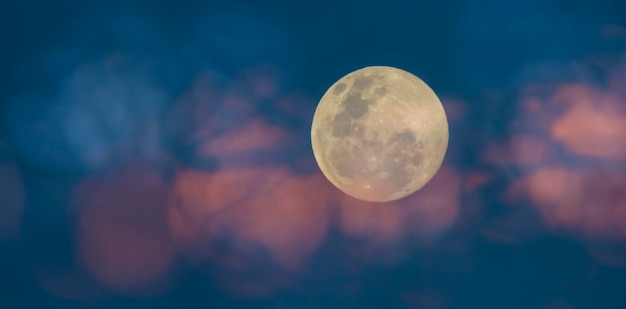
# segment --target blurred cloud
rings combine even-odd
[[[79,206],[79,218],[76,229],[77,253],[82,264],[102,285],[119,293],[134,295],[150,295],[163,292],[169,287],[174,264],[175,253],[173,243],[168,233],[166,211],[168,189],[164,180],[157,170],[143,164],[132,164],[111,175],[87,179],[76,188],[73,202]]]
[[[238,253],[261,257],[265,254],[272,258],[270,262],[278,265],[284,269],[297,272],[304,270],[305,262],[314,249],[318,247],[324,238],[328,229],[330,205],[335,192],[321,175],[297,176],[284,167],[275,168],[232,168],[212,173],[181,171],[176,178],[170,206],[170,224],[174,237],[181,248],[193,260],[206,258],[218,262],[226,272],[239,266],[220,263],[219,259],[224,253],[219,244],[227,244],[225,248],[232,248]],[[226,275],[222,272],[218,277]]]
[[[520,91],[519,104],[520,112],[511,124],[512,134],[504,143],[494,144],[483,152],[483,160],[497,166],[500,171],[506,171],[510,181],[502,196],[506,204],[526,203],[525,207],[534,207],[545,225],[554,233],[576,238],[583,242],[595,256],[601,256],[600,261],[615,261],[624,256],[620,245],[626,237],[626,171],[623,166],[626,161],[626,98],[620,89],[624,58],[618,58],[602,72],[604,83],[592,82],[583,77],[571,80],[555,80],[549,83],[529,83]],[[535,224],[530,228],[538,228]]]
[[[6,112],[9,134],[20,153],[38,166],[54,170],[66,170],[76,172],[90,172],[113,168],[132,159],[155,160],[161,154],[159,136],[159,121],[166,98],[165,94],[150,80],[150,76],[135,59],[122,55],[111,55],[93,63],[88,63],[78,66],[75,71],[62,79],[57,89],[47,94],[41,93],[21,97],[10,104]]]
[[[568,111],[554,123],[551,132],[553,138],[571,152],[584,156],[593,157],[600,159],[626,159],[626,101],[622,101],[619,97],[613,95],[600,93],[595,89],[584,87],[564,87],[555,95],[554,100],[558,102],[568,103],[571,105]]]
[[[550,147],[545,141],[530,134],[519,134],[511,137],[505,145],[499,144],[495,144],[488,147],[483,154],[483,160],[503,166],[511,165],[526,166],[529,168],[541,166],[555,159],[555,150]]]
[[[404,242],[416,244],[429,244],[443,236],[455,223],[460,211],[461,177],[454,169],[444,166],[426,186],[416,193],[402,200],[383,204],[364,202],[342,194],[339,210],[339,224],[343,232],[350,236],[361,238],[371,246],[385,246],[400,242]]]
[[[309,151],[309,119],[302,113],[311,112],[315,107],[311,100],[296,92],[291,92],[283,89],[275,67],[271,66],[261,66],[250,68],[228,78],[210,70],[199,74],[191,86],[171,108],[166,121],[168,147],[187,165],[202,168],[221,168],[246,164],[272,165],[277,164],[293,165],[304,153]]]
[[[411,251],[407,248],[433,245],[450,231],[460,212],[461,176],[451,168],[445,168],[421,191],[413,197],[394,203],[376,204],[363,202],[346,196],[338,191],[319,173],[299,175],[283,167],[232,167],[217,172],[180,171],[175,179],[170,205],[170,230],[178,246],[193,265],[203,265],[206,261],[216,265],[211,274],[227,292],[239,295],[263,295],[294,286],[300,280],[309,276],[309,259],[322,244],[329,230],[336,224],[346,241],[345,245],[351,247],[349,259],[373,263],[397,263]],[[272,278],[266,278],[259,273],[270,267],[278,274]]]
[[[520,180],[523,184],[513,184],[517,186],[524,186],[530,198],[536,205],[547,226],[561,230],[581,232],[586,238],[612,239],[626,238],[626,229],[623,224],[626,220],[626,196],[623,192],[626,187],[626,180],[618,173],[607,175],[594,170],[588,171],[577,169],[573,170],[562,167],[552,167],[539,170]]]

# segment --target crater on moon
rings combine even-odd
[[[363,200],[382,202],[398,199],[414,192],[424,186],[434,175],[440,167],[447,148],[448,138],[447,120],[442,106],[434,92],[421,80],[408,72],[389,67],[368,67],[348,74],[335,83],[323,96],[315,112],[311,133],[314,155],[323,173],[334,185],[347,194]]]

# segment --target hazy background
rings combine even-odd
[[[0,308],[551,308],[626,308],[626,1],[408,1],[224,1],[119,1],[4,1],[0,11]],[[385,204],[367,204],[345,196],[329,184],[317,168],[310,146],[310,124],[317,101],[334,81],[353,70],[370,65],[391,65],[410,71],[428,82],[444,103],[450,123],[450,144],[443,168],[426,188],[405,200]]]

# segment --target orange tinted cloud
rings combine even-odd
[[[267,252],[275,262],[285,268],[295,270],[299,269],[314,249],[319,246],[327,231],[329,218],[329,208],[335,192],[329,183],[319,175],[311,175],[307,176],[295,175],[286,168],[255,168],[236,167],[216,172],[181,171],[176,177],[170,210],[170,225],[173,234],[185,251],[192,255],[203,254],[210,256],[220,253],[212,246],[224,238],[234,246],[255,247]]]
[[[409,228],[412,234],[425,241],[431,241],[446,233],[456,221],[460,213],[461,200],[462,178],[461,174],[453,168],[448,166],[443,166],[427,185],[415,194],[407,199],[405,213],[405,223]]]
[[[533,172],[518,181],[516,186],[523,187],[528,196],[537,206],[540,214],[547,226],[570,232],[575,231],[582,231],[586,237],[599,239],[626,238],[626,189],[626,180],[617,173],[612,174],[593,170],[579,170],[556,166]]]
[[[541,138],[533,136],[529,134],[519,134],[511,137],[505,144],[494,144],[489,146],[483,154],[482,160],[499,165],[514,165],[531,167],[543,164],[554,160],[556,155],[551,143]]]
[[[232,226],[238,227],[236,234],[245,239],[249,239],[265,244],[270,248],[271,254],[280,264],[289,268],[299,267],[302,260],[308,256],[320,243],[327,232],[328,216],[328,209],[332,196],[330,188],[323,178],[317,175],[305,177],[292,176],[284,178],[271,189],[257,195],[251,200],[249,209],[239,208],[233,211],[234,220]]]
[[[404,199],[386,203],[371,203],[358,200],[343,194],[339,208],[339,222],[341,230],[349,236],[360,238],[375,247],[393,245],[399,241],[413,241],[429,243],[447,232],[455,222],[460,212],[461,176],[454,169],[444,166],[426,186],[414,194]]]
[[[183,169],[176,173],[170,198],[169,221],[171,232],[179,247],[192,262],[201,264],[205,260],[218,264],[223,269],[212,277],[231,290],[242,293],[263,294],[283,285],[289,276],[281,277],[276,270],[272,279],[254,281],[245,279],[245,274],[254,273],[269,263],[282,269],[295,272],[303,270],[304,263],[325,237],[329,222],[329,208],[336,192],[321,175],[296,175],[284,165],[279,167],[251,167],[250,161],[290,159],[285,151],[300,144],[295,133],[265,121],[256,115],[259,109],[269,108],[260,104],[272,104],[275,113],[286,119],[300,121],[305,102],[301,96],[280,94],[277,71],[269,66],[245,70],[219,91],[214,91],[214,80],[209,73],[197,80],[194,87],[181,102],[178,110],[183,120],[186,114],[193,114],[194,123],[179,122],[191,132],[196,157],[201,160],[207,158],[217,161],[218,170],[210,171]]]
[[[562,116],[556,120],[551,131],[551,136],[568,150],[579,155],[602,159],[626,159],[626,105],[616,97],[599,93],[588,88],[580,89],[573,89],[565,87],[557,96],[558,100],[565,100],[574,105]]]
[[[339,224],[343,232],[348,235],[366,240],[375,244],[382,245],[398,241],[403,235],[404,231],[404,227],[402,215],[400,208],[397,202],[392,202],[381,204],[362,201],[343,194],[339,208]]]
[[[485,185],[491,181],[493,177],[493,175],[487,172],[476,170],[478,171],[470,171],[465,174],[463,178],[463,191],[473,191]]]
[[[557,88],[548,103],[564,111],[556,116],[549,130],[549,135],[553,143],[566,149],[573,157],[568,160],[554,161],[550,167],[528,174],[521,182],[525,183],[530,197],[537,205],[542,216],[548,226],[581,231],[588,237],[600,238],[626,237],[626,195],[626,173],[616,160],[626,160],[626,101],[608,90],[603,91],[586,85],[567,85]],[[583,161],[583,158],[591,159],[593,163]]]
[[[138,294],[148,294],[157,293],[167,286],[174,259],[174,248],[168,233],[165,212],[167,189],[163,180],[155,171],[145,167],[131,167],[108,177],[87,180],[78,187],[75,193],[75,202],[81,207],[77,232],[79,257],[86,269],[101,283],[109,288],[122,293]]]
[[[202,156],[225,156],[251,151],[267,151],[274,150],[283,145],[290,135],[279,127],[272,126],[258,119],[254,119],[243,123],[231,132],[227,134],[211,139],[204,143],[200,151]]]
[[[538,233],[532,230],[534,214],[521,208],[530,207],[535,209],[545,225],[554,232],[577,237],[602,261],[615,261],[624,256],[606,248],[613,248],[626,237],[626,171],[623,164],[626,159],[626,98],[623,91],[626,62],[623,58],[619,64],[605,65],[607,85],[591,85],[584,83],[553,83],[545,85],[533,84],[523,87],[519,101],[520,113],[511,123],[512,136],[486,149],[482,157],[484,161],[505,169],[506,177],[513,177],[502,197],[509,207],[505,211],[510,217],[499,217],[495,229],[485,232],[491,236],[503,241],[515,243],[522,237]]]

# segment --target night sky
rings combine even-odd
[[[0,308],[417,308],[432,309],[473,308],[626,309],[626,2],[615,0],[578,1],[500,0],[458,1],[197,1],[53,1],[31,0],[0,3],[0,159]],[[318,101],[333,82],[351,71],[373,65],[395,66],[419,76],[436,92],[445,107],[450,127],[450,143],[442,168],[426,187],[403,200],[370,204],[344,195],[325,179],[314,160],[310,142],[311,121]]]

